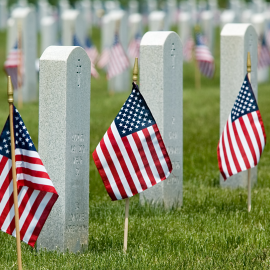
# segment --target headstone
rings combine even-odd
[[[111,15],[109,14],[107,14],[102,17],[101,30],[101,45],[102,51],[107,48],[111,47],[111,46],[113,42],[113,38],[115,33],[113,31],[113,26],[111,23]]]
[[[248,9],[247,9],[242,12],[241,21],[243,23],[251,23],[251,17],[253,13],[252,10]]]
[[[177,21],[176,22],[177,16],[177,4],[176,0],[167,0],[166,3],[166,13],[167,13],[166,15],[168,28],[169,30],[171,26],[175,25]]]
[[[92,27],[91,18],[92,18],[91,11],[91,1],[87,0],[83,0],[81,3],[82,10],[81,12],[83,16],[84,20],[86,24],[86,30],[87,32],[91,31]]]
[[[15,21],[11,16],[7,21],[7,40],[6,51],[6,55],[7,57],[9,53],[13,48],[15,44],[18,37],[18,35],[16,31],[15,22]]]
[[[229,23],[236,23],[236,15],[234,11],[232,10],[226,10],[222,12],[220,18],[220,29],[223,29],[224,26]]]
[[[178,30],[180,37],[181,40],[183,44],[187,44],[185,43],[189,40],[188,39],[192,37],[192,21],[191,14],[188,12],[182,12],[179,14],[178,23]]]
[[[105,1],[105,3],[104,4],[106,13],[110,13],[112,11],[118,10],[120,9],[120,5],[118,1]]]
[[[0,30],[5,30],[7,26],[8,13],[7,6],[7,0],[2,0],[0,3]]]
[[[240,1],[238,0],[231,0],[230,2],[230,6],[231,10],[235,13],[235,22],[238,22],[236,23],[240,22],[241,10],[242,10],[241,8],[242,6]]]
[[[62,16],[65,11],[70,9],[70,6],[68,0],[61,0],[58,2],[59,12],[59,18],[60,18],[58,22],[59,26],[59,30],[61,31],[62,25],[62,19],[61,21]]]
[[[101,12],[103,12],[103,8],[102,3],[101,1],[96,0],[94,1],[93,2],[93,6],[92,21],[93,25],[99,25]]]
[[[37,100],[38,95],[37,82],[37,76],[35,63],[37,56],[37,49],[36,26],[36,20],[35,11],[31,8],[26,7],[22,8],[17,8],[13,10],[12,15],[13,22],[11,21],[12,28],[11,32],[16,33],[11,35],[14,40],[9,40],[10,44],[7,49],[13,48],[18,41],[19,35],[19,28],[20,30],[21,42],[23,57],[23,68],[22,66],[23,74],[23,82],[21,90],[23,99],[23,102],[27,102]],[[14,91],[14,97],[16,101],[18,98],[18,91]]]
[[[76,35],[76,37],[82,46],[85,46],[86,30],[85,23],[82,16],[80,16],[80,12],[77,10],[68,9],[70,10],[65,10],[62,15],[62,45],[67,46],[72,46],[73,44],[74,35]]]
[[[129,41],[130,41],[134,38],[135,38],[137,34],[142,35],[143,33],[143,28],[142,15],[138,13],[134,13],[129,16]]]
[[[149,14],[149,31],[166,31],[168,27],[166,19],[165,21],[166,13],[164,11],[154,11]]]
[[[219,26],[220,24],[220,16],[218,6],[218,1],[216,0],[209,0],[208,3],[210,12],[211,11],[212,11],[214,18],[214,24],[215,26]]]
[[[109,30],[110,28],[111,33],[108,37],[113,38],[109,41],[108,39],[109,48],[113,45],[115,35],[117,28],[117,26],[120,22],[119,29],[119,40],[121,43],[126,53],[127,53],[128,41],[128,17],[126,12],[122,10],[116,10],[109,13],[109,17],[110,25],[107,24],[108,28]],[[126,91],[130,90],[131,81],[130,80],[130,70],[128,69],[122,73],[111,79],[108,83],[108,90],[110,91],[117,92]]]
[[[257,100],[258,95],[257,72],[257,51],[258,39],[257,34],[254,28],[251,24],[226,24],[221,32],[220,69],[220,136],[228,119],[228,118],[247,72],[247,53],[250,52],[251,56],[251,83],[256,98]],[[230,187],[234,188],[241,187],[247,187],[247,171],[244,171],[233,176],[224,181],[223,177],[220,174],[220,185],[223,187]],[[257,180],[257,167],[251,169],[251,179],[253,185]]]
[[[251,20],[251,22],[255,29],[260,41],[260,39],[265,33],[266,27],[265,22],[265,18],[264,13],[258,13],[260,14],[256,14],[252,15]],[[269,80],[269,67],[260,67],[262,68],[258,68],[258,81],[259,83],[266,82]]]
[[[41,53],[43,53],[46,48],[52,45],[57,45],[57,29],[56,25],[57,25],[55,20],[54,17],[50,16],[46,16],[48,17],[44,17],[41,21]]]
[[[154,11],[157,11],[158,6],[157,4],[157,0],[147,0],[147,10],[148,14],[149,14]]]
[[[90,132],[90,82],[91,74],[89,58],[86,53],[81,47],[67,46],[51,46],[46,49],[40,59],[40,77],[39,116],[39,153],[50,177],[59,195],[59,197],[52,210],[42,230],[37,242],[38,249],[45,248],[49,250],[55,250],[75,252],[86,249],[88,244],[89,210],[89,154]]]
[[[130,2],[129,0],[129,13],[130,15],[136,13],[140,12],[139,11],[139,2],[135,0],[131,0]]]
[[[208,11],[203,11],[201,14],[201,24],[203,32],[206,38],[207,44],[211,52],[213,53],[215,48],[214,43],[215,39],[214,34],[214,20],[212,11],[206,10]]]
[[[166,31],[160,32],[147,32],[143,37],[140,47],[140,90],[146,101],[155,119],[158,126],[164,142],[173,165],[173,170],[169,178],[153,187],[140,194],[140,203],[146,202],[154,204],[163,204],[167,208],[174,206],[181,206],[183,202],[183,109],[183,67],[182,44],[179,37],[175,32]]]

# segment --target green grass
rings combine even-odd
[[[78,254],[42,251],[38,252],[22,242],[23,269],[181,269],[270,269],[270,229],[269,225],[270,205],[270,181],[269,164],[270,152],[269,145],[266,146],[258,168],[258,183],[252,190],[252,212],[247,214],[247,190],[240,189],[232,190],[219,188],[219,174],[216,153],[216,148],[219,138],[219,43],[217,43],[215,54],[217,71],[213,81],[202,78],[202,90],[194,90],[194,73],[192,64],[185,64],[184,69],[184,202],[183,208],[166,211],[160,207],[156,208],[139,205],[138,194],[130,199],[128,253],[123,255],[124,201],[111,202],[92,160],[90,162],[90,193],[89,246],[87,251]],[[107,91],[107,85],[105,75],[102,71],[100,80],[92,79],[91,100],[91,154],[116,115],[119,109],[127,97],[129,92],[111,95]],[[15,238],[0,232],[0,269],[16,269],[16,247]],[[26,104],[20,112],[36,146],[38,145],[38,102]],[[269,88],[267,84],[259,85],[259,105],[266,129],[266,134],[270,134]],[[6,95],[6,78],[1,70],[0,77],[0,126],[3,126],[8,114],[8,107]],[[0,62],[3,63],[5,56],[5,34],[0,32]],[[98,40],[99,32],[94,28],[94,40]]]

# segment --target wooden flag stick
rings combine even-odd
[[[22,270],[21,250],[20,237],[19,220],[18,203],[17,186],[16,171],[15,150],[14,134],[13,117],[13,88],[10,75],[9,77],[8,75],[8,86],[7,90],[9,107],[10,128],[11,149],[12,165],[13,190],[14,205],[15,219],[16,236],[17,250],[17,256],[18,270]]]
[[[128,230],[128,225],[129,207],[129,198],[126,198],[125,213],[125,220],[124,237],[124,245],[123,250],[126,254],[127,248]],[[138,76],[138,58],[135,58],[135,61],[133,71],[133,82],[137,84]]]
[[[18,60],[17,77],[18,102],[18,107],[19,109],[22,108],[23,104],[22,85],[22,39],[21,35],[22,31],[22,26],[20,20],[18,23],[18,49],[19,55]]]
[[[251,169],[248,169],[248,212],[252,211],[251,210]],[[248,78],[251,84],[251,61],[250,52],[248,52],[247,59],[247,70]]]

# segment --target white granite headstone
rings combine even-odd
[[[86,32],[86,26],[82,16],[80,16],[80,12],[77,10],[68,9],[70,10],[65,10],[62,15],[62,45],[67,46],[72,46],[73,44],[73,40],[75,34],[82,47],[83,46],[85,46]]]
[[[143,28],[142,15],[138,13],[134,13],[129,16],[129,41],[136,37],[137,34],[142,35],[143,33]]]
[[[22,66],[23,74],[23,79],[22,77],[23,84],[21,89],[22,93],[23,102],[27,102],[37,100],[38,96],[37,79],[37,75],[35,63],[37,56],[37,48],[36,25],[36,18],[34,9],[27,7],[21,7],[13,10],[12,15],[12,20],[10,21],[12,30],[11,31],[16,34],[11,34],[11,38],[15,40],[8,40],[9,45],[7,49],[13,48],[18,41],[19,35],[19,28],[20,30],[21,44],[22,48],[23,58],[23,68]],[[19,99],[18,98],[18,92],[15,90],[14,95],[15,100]]]
[[[254,27],[250,24],[226,24],[221,33],[220,68],[220,135],[221,135],[228,118],[247,72],[247,53],[250,52],[251,56],[251,83],[256,98],[257,100],[258,95],[257,72],[257,51],[258,37]],[[244,171],[227,179],[225,182],[222,176],[220,176],[220,185],[223,187],[230,187],[234,188],[239,187],[247,187],[247,171]],[[253,185],[257,180],[257,167],[251,169],[251,179]]]
[[[8,13],[7,6],[7,0],[2,0],[0,3],[0,30],[5,30],[7,26]]]
[[[40,59],[40,77],[39,116],[39,153],[50,177],[59,195],[59,197],[52,210],[42,230],[37,242],[38,249],[45,248],[49,250],[55,250],[75,252],[86,249],[88,244],[89,210],[89,157],[90,135],[90,89],[91,67],[89,58],[86,53],[81,47],[67,46],[51,46],[46,49]]]
[[[57,25],[54,17],[50,16],[46,16],[48,17],[44,17],[41,21],[41,54],[43,53],[46,48],[52,45],[57,45]]]
[[[135,0],[131,0],[130,2],[129,0],[129,13],[130,15],[136,13],[140,12],[139,11],[139,2]]]
[[[168,27],[166,19],[166,13],[163,11],[154,11],[149,14],[149,31],[164,31],[168,29]]]
[[[188,12],[182,12],[179,14],[178,21],[178,30],[180,37],[181,40],[184,45],[188,40],[188,39],[192,37],[192,18],[190,13]]]
[[[207,44],[211,52],[213,53],[215,47],[214,40],[215,42],[214,29],[214,19],[212,11],[206,10],[201,13],[201,24],[204,35],[205,35]]]
[[[251,22],[255,29],[259,38],[260,42],[262,37],[265,33],[266,29],[266,25],[264,13],[258,13],[260,14],[256,14],[252,15],[251,20]],[[258,83],[267,82],[269,79],[269,67],[265,66],[267,67],[258,67]]]
[[[155,119],[158,126],[172,163],[173,169],[172,173],[168,179],[147,190],[140,194],[140,199],[141,203],[147,202],[155,204],[163,204],[167,208],[174,206],[181,206],[183,202],[183,109],[183,63],[182,44],[178,35],[174,32],[168,31],[157,32],[147,32],[143,37],[140,47],[140,90],[146,101]]]
[[[236,15],[234,11],[232,10],[226,10],[222,12],[220,18],[220,29],[223,29],[224,26],[229,23],[234,23],[238,22],[236,20]]]

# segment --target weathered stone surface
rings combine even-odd
[[[55,250],[59,248],[61,252],[67,250],[74,252],[87,248],[88,242],[89,208],[89,155],[90,133],[90,60],[86,53],[81,47],[57,46],[51,46],[46,49],[40,59],[40,85],[39,108],[39,154],[58,193],[59,197],[48,218],[38,239],[37,245],[39,249],[46,248],[49,250]]]
[[[146,101],[157,123],[173,165],[173,171],[169,178],[153,187],[140,194],[140,200],[143,204],[146,201],[155,204],[164,204],[165,208],[170,208],[174,205],[181,206],[183,201],[183,192],[182,188],[183,178],[183,66],[182,45],[179,36],[174,32],[166,31],[160,32],[147,32],[143,37],[140,48],[140,90]]]
[[[221,33],[220,69],[220,135],[221,135],[240,89],[247,71],[247,53],[250,52],[251,56],[251,83],[256,99],[258,98],[257,71],[257,50],[258,38],[255,30],[253,26],[249,24],[226,24]],[[247,187],[247,171],[236,174],[225,181],[220,175],[220,185],[223,187],[230,187],[234,188],[239,187]],[[252,178],[251,178],[253,185],[257,180],[257,167],[252,169]]]

